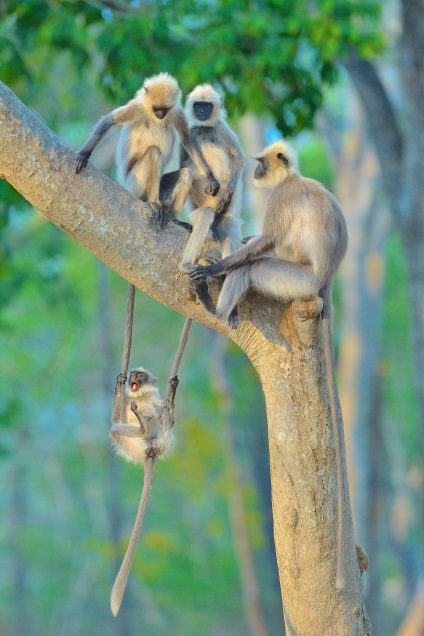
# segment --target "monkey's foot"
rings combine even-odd
[[[209,291],[208,285],[205,279],[197,280],[193,280],[190,278],[191,287],[196,294],[198,300],[209,313],[216,316],[216,309],[211,297]]]
[[[154,214],[153,222],[162,230],[164,229],[168,222],[168,215],[165,209],[159,204],[155,202],[150,202],[150,206],[153,208]]]
[[[222,273],[220,265],[221,261],[214,264],[206,266],[198,265],[191,267],[190,276],[190,280],[195,281],[204,279],[208,278],[213,278]]]
[[[235,307],[234,307],[228,319],[228,323],[230,327],[234,330],[238,328],[239,324],[239,315],[237,306]]]
[[[208,184],[205,190],[205,194],[215,197],[220,189],[220,185],[211,172],[207,175]]]

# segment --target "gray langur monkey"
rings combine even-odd
[[[336,587],[341,590],[344,586],[345,578],[344,552],[345,544],[344,509],[347,497],[343,475],[342,461],[343,455],[343,423],[339,414],[334,363],[331,290],[333,280],[347,249],[347,229],[343,213],[335,197],[318,182],[299,175],[296,154],[282,139],[265,148],[256,158],[259,162],[254,174],[255,185],[272,188],[267,200],[261,233],[231,255],[216,264],[194,267],[190,276],[199,299],[208,311],[224,321],[228,320],[233,329],[238,327],[237,303],[246,295],[249,288],[281,300],[308,299],[320,295],[323,299],[322,324],[331,413],[335,439],[338,489],[338,546]],[[226,277],[215,308],[209,294],[206,278],[219,276],[223,273]]]
[[[190,136],[187,121],[181,105],[181,92],[176,80],[167,73],[161,73],[145,80],[133,99],[100,119],[87,142],[79,152],[75,164],[76,173],[80,173],[97,145],[112,126],[118,124],[123,126],[117,149],[118,182],[142,201],[148,201],[156,214],[162,228],[170,218],[175,218],[184,205],[191,185],[191,175],[188,167],[164,175],[165,169],[171,158],[177,131],[188,156],[195,160],[204,178],[204,190],[213,198],[219,190],[219,184],[205,161],[201,152]]]
[[[185,272],[189,272],[199,254],[208,235],[220,244],[223,258],[229,255],[241,242],[239,214],[241,203],[241,179],[244,162],[243,153],[236,134],[231,130],[225,121],[226,114],[221,97],[209,83],[196,86],[187,98],[185,109],[192,139],[199,147],[208,164],[221,185],[218,195],[213,199],[205,188],[205,179],[201,166],[196,158],[182,154],[182,165],[190,168],[192,175],[192,182],[189,193],[189,197],[193,210],[190,215],[193,228],[185,248],[180,269]]]
[[[144,483],[139,506],[134,526],[126,553],[111,592],[111,609],[114,616],[118,613],[122,601],[138,540],[142,527],[152,485],[155,459],[164,457],[170,448],[173,438],[169,421],[163,417],[163,403],[158,390],[155,384],[156,378],[143,368],[139,367],[130,371],[128,380],[126,383],[124,408],[122,413],[121,391],[126,379],[125,375],[118,375],[113,410],[113,425],[110,431],[110,435],[117,453],[128,461],[137,463],[144,464]]]

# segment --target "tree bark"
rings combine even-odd
[[[75,154],[37,119],[4,85],[0,84],[0,174],[48,218],[125,278],[163,304],[228,336],[246,353],[259,374],[265,394],[268,420],[275,539],[281,587],[284,595],[285,619],[288,634],[300,636],[327,634],[334,636],[361,636],[372,633],[363,605],[359,569],[357,564],[350,507],[346,506],[347,543],[345,547],[346,583],[344,592],[335,589],[337,546],[337,487],[334,445],[326,385],[319,316],[322,305],[320,298],[308,303],[296,302],[289,307],[251,293],[240,308],[241,323],[236,332],[205,313],[186,290],[186,277],[176,274],[186,236],[184,229],[170,224],[162,233],[155,227],[142,203],[89,165],[79,176],[74,171]]]

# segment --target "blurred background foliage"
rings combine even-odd
[[[124,604],[118,619],[111,618],[108,594],[128,539],[141,490],[142,471],[113,459],[107,439],[114,382],[120,368],[127,284],[35,211],[5,182],[0,180],[0,428],[0,472],[4,485],[0,499],[3,523],[0,529],[0,633],[5,636],[86,635],[101,630],[102,634],[201,635],[283,634],[280,592],[273,545],[266,422],[262,390],[250,363],[236,348],[199,325],[194,325],[180,375],[175,451],[158,469],[146,523]],[[351,233],[351,250],[336,286],[337,343],[353,509],[359,542],[370,552],[372,567],[364,577],[367,604],[377,634],[417,636],[423,632],[402,632],[401,624],[419,594],[422,527],[415,509],[423,486],[410,302],[403,246],[391,225],[367,128],[341,61],[352,49],[363,59],[377,59],[397,99],[400,95],[393,67],[399,28],[398,3],[373,1],[337,0],[212,0],[122,1],[26,0],[0,3],[0,78],[58,134],[75,148],[81,146],[98,117],[128,100],[148,75],[165,70],[176,76],[185,95],[199,82],[213,82],[224,95],[231,125],[237,129],[249,157],[280,133],[291,137],[299,152],[302,173],[320,180],[337,194],[345,208]],[[150,368],[164,390],[184,319],[139,293],[136,302],[132,363]],[[251,189],[251,163],[247,163],[244,214],[246,235],[258,229],[264,194]],[[93,156],[94,163],[113,177],[116,134],[111,134]]]

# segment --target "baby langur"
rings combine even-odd
[[[141,367],[130,371],[125,391],[125,400],[124,413],[121,412],[120,392],[126,376],[119,375],[117,381],[113,413],[113,425],[110,431],[110,436],[113,441],[117,454],[132,462],[144,464],[144,483],[141,498],[137,515],[127,551],[111,592],[111,609],[114,616],[118,613],[125,589],[139,535],[142,527],[153,479],[154,463],[157,458],[163,458],[171,446],[172,440],[171,429],[162,416],[162,401],[158,390],[155,385],[156,378],[147,371]]]
[[[177,81],[167,73],[161,73],[146,80],[133,99],[100,119],[87,142],[79,152],[75,164],[76,173],[80,173],[97,145],[112,126],[118,124],[123,126],[117,149],[118,180],[129,191],[143,201],[148,201],[156,213],[158,222],[163,227],[170,218],[174,218],[182,208],[189,192],[191,177],[189,169],[185,168],[164,175],[164,171],[171,158],[177,131],[187,154],[196,162],[204,178],[204,187],[208,195],[215,196],[219,189],[219,185],[198,148],[190,137],[187,121],[181,105],[181,93]]]
[[[200,301],[204,304],[205,308],[222,320],[228,320],[233,329],[238,327],[237,303],[252,289],[281,300],[308,299],[320,295],[323,299],[322,324],[331,412],[335,438],[338,486],[338,533],[337,588],[343,588],[345,576],[344,557],[345,538],[344,511],[346,496],[342,465],[343,449],[343,425],[339,412],[334,365],[331,291],[333,278],[345,254],[347,246],[347,231],[344,216],[336,198],[318,182],[301,176],[298,170],[295,152],[282,140],[271,145],[256,157],[259,163],[254,172],[255,185],[272,188],[267,200],[261,233],[231,255],[214,265],[193,267],[191,277]],[[222,274],[226,277],[215,309],[208,291],[206,277],[215,277]]]
[[[221,185],[218,195],[213,199],[205,188],[206,184],[201,164],[195,158],[182,154],[182,165],[190,167],[193,177],[189,195],[193,210],[190,215],[193,229],[185,248],[181,265],[181,271],[189,272],[209,235],[221,244],[223,258],[227,256],[240,244],[240,222],[238,218],[241,201],[241,178],[244,161],[242,151],[237,137],[225,121],[226,114],[221,96],[208,83],[196,87],[186,99],[186,113],[190,128],[190,133],[193,140],[199,147],[209,166]]]

